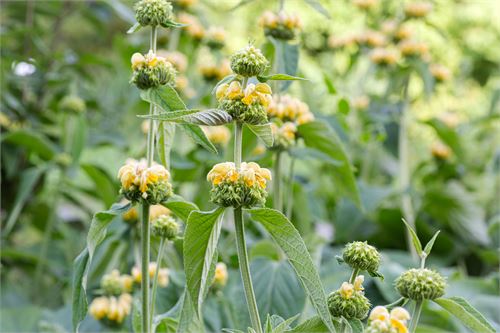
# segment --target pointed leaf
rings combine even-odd
[[[261,82],[265,82],[273,80],[276,81],[299,80],[308,81],[307,79],[290,75],[286,74],[271,74],[273,75],[262,76],[258,76],[257,79]]]
[[[274,139],[272,131],[271,125],[272,124],[269,123],[265,124],[256,125],[244,124],[258,137],[262,140],[267,147],[272,147],[273,143],[274,143]]]
[[[73,329],[76,333],[78,330],[79,323],[86,317],[88,306],[85,287],[83,282],[86,272],[88,265],[89,258],[89,254],[87,248],[85,248],[74,261],[73,268],[72,311],[72,321]]]
[[[432,249],[436,239],[440,232],[440,230],[438,230],[431,239],[426,245],[424,249],[424,253],[425,252],[427,256],[430,255]]]
[[[188,24],[185,24],[169,20],[162,24],[163,27],[169,28],[167,27],[175,28],[179,28],[188,26]]]
[[[413,228],[409,225],[405,219],[403,218],[402,220],[406,226],[411,235],[413,244],[416,251],[419,256],[422,256],[422,246],[420,241],[416,233]]]
[[[253,220],[260,222],[283,251],[292,265],[310,298],[312,304],[325,324],[331,332],[335,332],[331,319],[324,290],[318,273],[304,242],[300,235],[291,222],[279,211],[267,208],[254,208],[249,211]]]
[[[151,115],[141,116],[139,117],[146,118],[157,119],[157,120],[173,122],[187,124],[192,124],[210,126],[216,126],[226,124],[232,122],[232,117],[226,112],[220,109],[198,110],[192,109],[194,110],[184,110],[161,113],[156,115]]]
[[[57,147],[46,137],[38,133],[32,131],[24,130],[18,130],[20,131],[10,132],[4,135],[2,135],[1,142],[6,142],[21,146],[34,153],[35,153],[45,160],[49,160],[53,158],[57,152]]]
[[[167,202],[162,205],[171,210],[175,215],[185,222],[186,222],[191,212],[200,209],[194,203],[187,201],[179,195],[174,195],[169,198]]]
[[[194,211],[189,215],[184,236],[184,265],[186,276],[186,282],[189,295],[194,307],[201,318],[201,307],[206,286],[212,281],[208,281],[208,276],[213,260],[221,230],[224,208],[218,208],[208,212]]]
[[[453,297],[449,298],[439,298],[433,301],[442,307],[449,312],[458,319],[466,326],[473,331],[477,333],[494,333],[495,331],[494,327],[488,322],[482,314],[473,307],[464,299],[460,297]]]
[[[197,125],[189,124],[182,124],[181,127],[187,135],[193,139],[196,143],[200,145],[207,150],[211,152],[216,154],[218,153],[216,148],[215,147],[206,136],[204,131]]]
[[[136,23],[131,27],[127,30],[127,34],[131,34],[136,32],[142,28],[142,27],[138,22]]]

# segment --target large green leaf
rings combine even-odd
[[[272,147],[273,143],[274,143],[274,139],[270,123],[266,123],[268,124],[253,125],[249,124],[245,124],[254,134],[262,140],[267,147]]]
[[[462,322],[466,326],[475,332],[480,333],[494,333],[495,331],[494,327],[487,321],[481,313],[480,313],[473,307],[464,299],[460,297],[453,297],[449,298],[440,298],[433,301],[438,304]]]
[[[329,332],[329,331],[320,317],[316,315],[308,319],[302,323],[298,325],[288,332],[299,333],[309,333],[313,332],[318,333],[325,333]]]
[[[201,315],[201,307],[205,290],[211,281],[207,281],[220,234],[222,223],[222,215],[225,208],[218,208],[208,212],[194,211],[189,215],[184,236],[184,265],[186,277],[186,282],[189,295],[195,309]]]
[[[185,199],[178,195],[174,195],[169,198],[167,202],[162,205],[171,210],[175,215],[185,222],[187,221],[190,213],[195,210],[198,210],[198,208],[195,204],[185,200]]]
[[[160,122],[158,126],[157,137],[157,148],[159,157],[161,162],[167,169],[170,168],[170,153],[172,149],[174,137],[175,137],[175,124],[170,123],[166,122]]]
[[[87,311],[87,301],[86,297],[87,277],[92,261],[93,256],[97,247],[105,238],[108,226],[116,216],[125,212],[130,208],[130,203],[122,205],[120,204],[114,204],[109,210],[96,213],[93,217],[87,237],[87,247],[75,260],[73,268],[74,273],[73,280],[73,310],[72,319],[74,331],[77,331],[80,322],[85,318]]]
[[[260,317],[263,318],[268,314],[275,314],[285,318],[291,317],[302,311],[305,303],[306,296],[290,264],[286,261],[276,261],[261,257],[251,262],[252,279],[254,282],[254,288],[258,306]]]
[[[325,324],[331,332],[335,332],[331,319],[324,290],[318,273],[312,259],[302,238],[291,222],[279,211],[267,208],[255,208],[248,211],[251,215],[252,219],[261,223],[284,252],[296,272],[308,295],[312,304]]]
[[[265,75],[259,76],[257,78],[260,82],[275,81],[286,81],[303,80],[307,80],[307,79],[299,77],[286,74],[282,74],[278,73],[278,74]]]
[[[38,133],[33,131],[23,130],[18,130],[20,131],[10,132],[3,136],[1,141],[11,143],[16,145],[21,146],[32,152],[38,154],[42,158],[48,160],[52,159],[57,152],[56,146],[47,138]]]
[[[150,116],[149,115],[141,116],[143,118],[149,118],[158,120],[165,121],[173,122],[183,124],[192,124],[210,126],[216,126],[226,124],[232,122],[232,117],[226,112],[222,110],[218,109],[199,110],[195,109],[189,109],[187,110],[181,110],[177,111],[165,112],[158,114]]]
[[[88,164],[82,164],[81,167],[90,178],[91,178],[95,185],[95,193],[102,199],[106,206],[108,206],[115,202],[117,197],[118,189],[116,186],[114,181],[110,178],[106,172],[97,166]]]
[[[361,205],[360,195],[358,190],[350,161],[336,133],[323,122],[314,121],[299,126],[298,131],[305,141],[306,146],[320,151],[330,156],[333,160],[342,162],[342,165],[331,165],[332,170],[331,174],[335,184],[336,189],[341,193],[353,200],[358,206]]]
[[[189,293],[186,289],[182,296],[180,300],[181,304],[181,308],[178,326],[176,331],[179,333],[196,333],[205,332],[203,324],[199,318],[191,300]]]

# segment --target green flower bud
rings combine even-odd
[[[367,317],[370,307],[370,302],[364,295],[362,291],[358,291],[354,289],[353,285],[346,282],[345,281],[340,289],[331,293],[328,297],[328,306],[331,314],[335,317],[343,317],[347,319],[357,318],[361,320]]]
[[[138,53],[133,54],[131,61],[132,63],[133,75],[130,82],[133,83],[140,89],[147,89],[175,82],[176,72],[174,66],[164,58],[156,55],[151,51],[145,55]]]
[[[60,109],[67,112],[79,113],[83,113],[86,109],[86,105],[84,100],[79,97],[75,95],[67,95],[60,101],[59,106]]]
[[[436,271],[423,268],[415,269],[415,268],[404,272],[396,280],[396,288],[402,296],[414,300],[423,300],[428,299],[432,300],[440,297],[444,295],[446,284],[445,278]]]
[[[152,231],[153,235],[169,240],[175,240],[179,233],[179,225],[175,219],[171,216],[165,215],[161,215],[153,221],[152,226]]]
[[[358,241],[349,243],[345,246],[343,253],[343,260],[350,266],[354,269],[358,269],[363,271],[374,272],[378,270],[380,263],[380,255],[375,247],[367,244],[367,242],[362,242]]]
[[[263,73],[266,68],[268,64],[267,60],[263,55],[261,51],[253,46],[254,45],[250,45],[243,49],[242,49],[231,56],[231,68],[235,73],[245,77],[257,76]]]
[[[241,123],[256,124],[263,124],[268,122],[267,112],[264,106],[258,103],[254,103],[250,105],[246,104],[240,100],[234,99],[223,99],[219,104],[220,108],[230,114],[233,118],[235,120]]]
[[[120,295],[124,290],[123,280],[122,279],[118,270],[113,270],[108,274],[106,274],[102,277],[101,282],[101,287],[106,295]]]
[[[168,24],[171,19],[172,15],[172,6],[169,1],[163,0],[142,0],[137,2],[134,7],[136,19],[141,26],[159,26],[168,27]]]

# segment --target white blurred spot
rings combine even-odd
[[[14,70],[15,75],[24,77],[32,75],[36,70],[36,67],[32,64],[24,62],[19,62],[19,63],[15,65]]]

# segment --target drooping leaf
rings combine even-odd
[[[158,155],[162,164],[168,169],[170,168],[170,153],[172,149],[173,142],[175,135],[175,124],[170,123],[166,122],[161,122],[158,124],[157,141],[157,145]]]
[[[257,78],[260,82],[275,81],[302,80],[307,81],[307,79],[290,75],[286,74],[271,74],[273,75],[262,76],[258,76]]]
[[[267,147],[272,147],[273,143],[274,143],[274,139],[272,131],[271,125],[272,124],[269,123],[265,124],[261,124],[257,125],[245,124],[254,134],[262,140]]]
[[[87,313],[88,303],[86,295],[86,281],[84,281],[88,265],[89,257],[88,249],[86,247],[74,261],[73,268],[72,311],[72,319],[73,329],[76,333],[78,331],[78,327],[81,321],[85,318]]]
[[[136,23],[131,27],[127,30],[127,34],[132,34],[138,31],[143,27],[137,22],[138,23]]]
[[[181,127],[189,137],[190,137],[198,144],[207,150],[211,152],[216,154],[218,153],[216,148],[215,147],[206,136],[204,131],[197,125],[189,124],[182,124]]]
[[[467,327],[473,331],[477,333],[494,333],[495,331],[494,327],[488,322],[482,314],[473,307],[464,299],[460,297],[453,297],[449,298],[439,298],[433,301],[449,312],[463,323]]]
[[[96,194],[102,199],[104,203],[108,206],[115,202],[117,197],[118,189],[115,184],[110,178],[105,171],[101,169],[97,166],[89,164],[82,164],[81,167],[90,178],[94,182],[96,190]]]
[[[320,0],[305,0],[308,5],[310,6],[319,13],[323,15],[327,18],[330,19],[331,17],[329,13],[319,1]]]
[[[407,222],[404,218],[402,220],[410,234],[412,238],[412,242],[417,254],[420,256],[422,256],[422,246],[420,241],[415,231]]]
[[[167,20],[162,26],[164,27],[179,28],[187,26],[187,24],[185,24],[177,22],[171,20]]]
[[[194,203],[187,201],[179,195],[174,195],[169,198],[167,202],[162,205],[171,210],[175,215],[185,222],[186,222],[188,218],[190,213],[195,210],[198,210],[198,207]]]
[[[201,318],[201,307],[203,300],[204,293],[209,283],[208,278],[221,229],[222,223],[222,215],[225,208],[218,208],[208,212],[195,211],[191,212],[188,218],[184,238],[184,264],[187,288],[192,304]]]
[[[440,232],[439,230],[438,230],[431,239],[426,245],[424,249],[424,253],[425,252],[427,256],[430,255],[432,249],[436,239]]]
[[[182,304],[181,309],[178,327],[177,328],[177,333],[195,333],[204,332],[204,328],[202,324],[194,307],[188,292],[187,287],[181,297]]]
[[[21,146],[34,153],[39,155],[42,159],[49,160],[53,158],[57,152],[56,146],[47,138],[41,134],[33,131],[23,130],[19,130],[14,132],[10,132],[2,136],[1,141]]]
[[[210,126],[216,126],[226,124],[232,122],[232,117],[228,113],[224,111],[219,109],[199,110],[194,109],[192,110],[184,110],[160,113],[160,114],[150,116],[148,115],[140,117],[145,118],[149,118],[158,120],[178,123],[185,124],[192,124]]]
[[[298,232],[290,221],[279,211],[267,208],[256,208],[249,210],[252,219],[262,224],[286,255],[289,261],[303,285],[309,297],[312,304],[325,324],[331,332],[335,332],[331,319],[324,290],[318,273],[304,242]]]
[[[323,80],[327,88],[328,93],[331,95],[335,95],[337,92],[337,91],[333,83],[333,82],[330,78],[327,73],[323,73]]]
[[[331,165],[331,175],[338,191],[348,197],[360,207],[361,201],[353,172],[353,169],[348,157],[336,133],[323,122],[315,121],[298,126],[298,131],[307,146],[326,154],[334,160],[342,162],[342,165]]]

